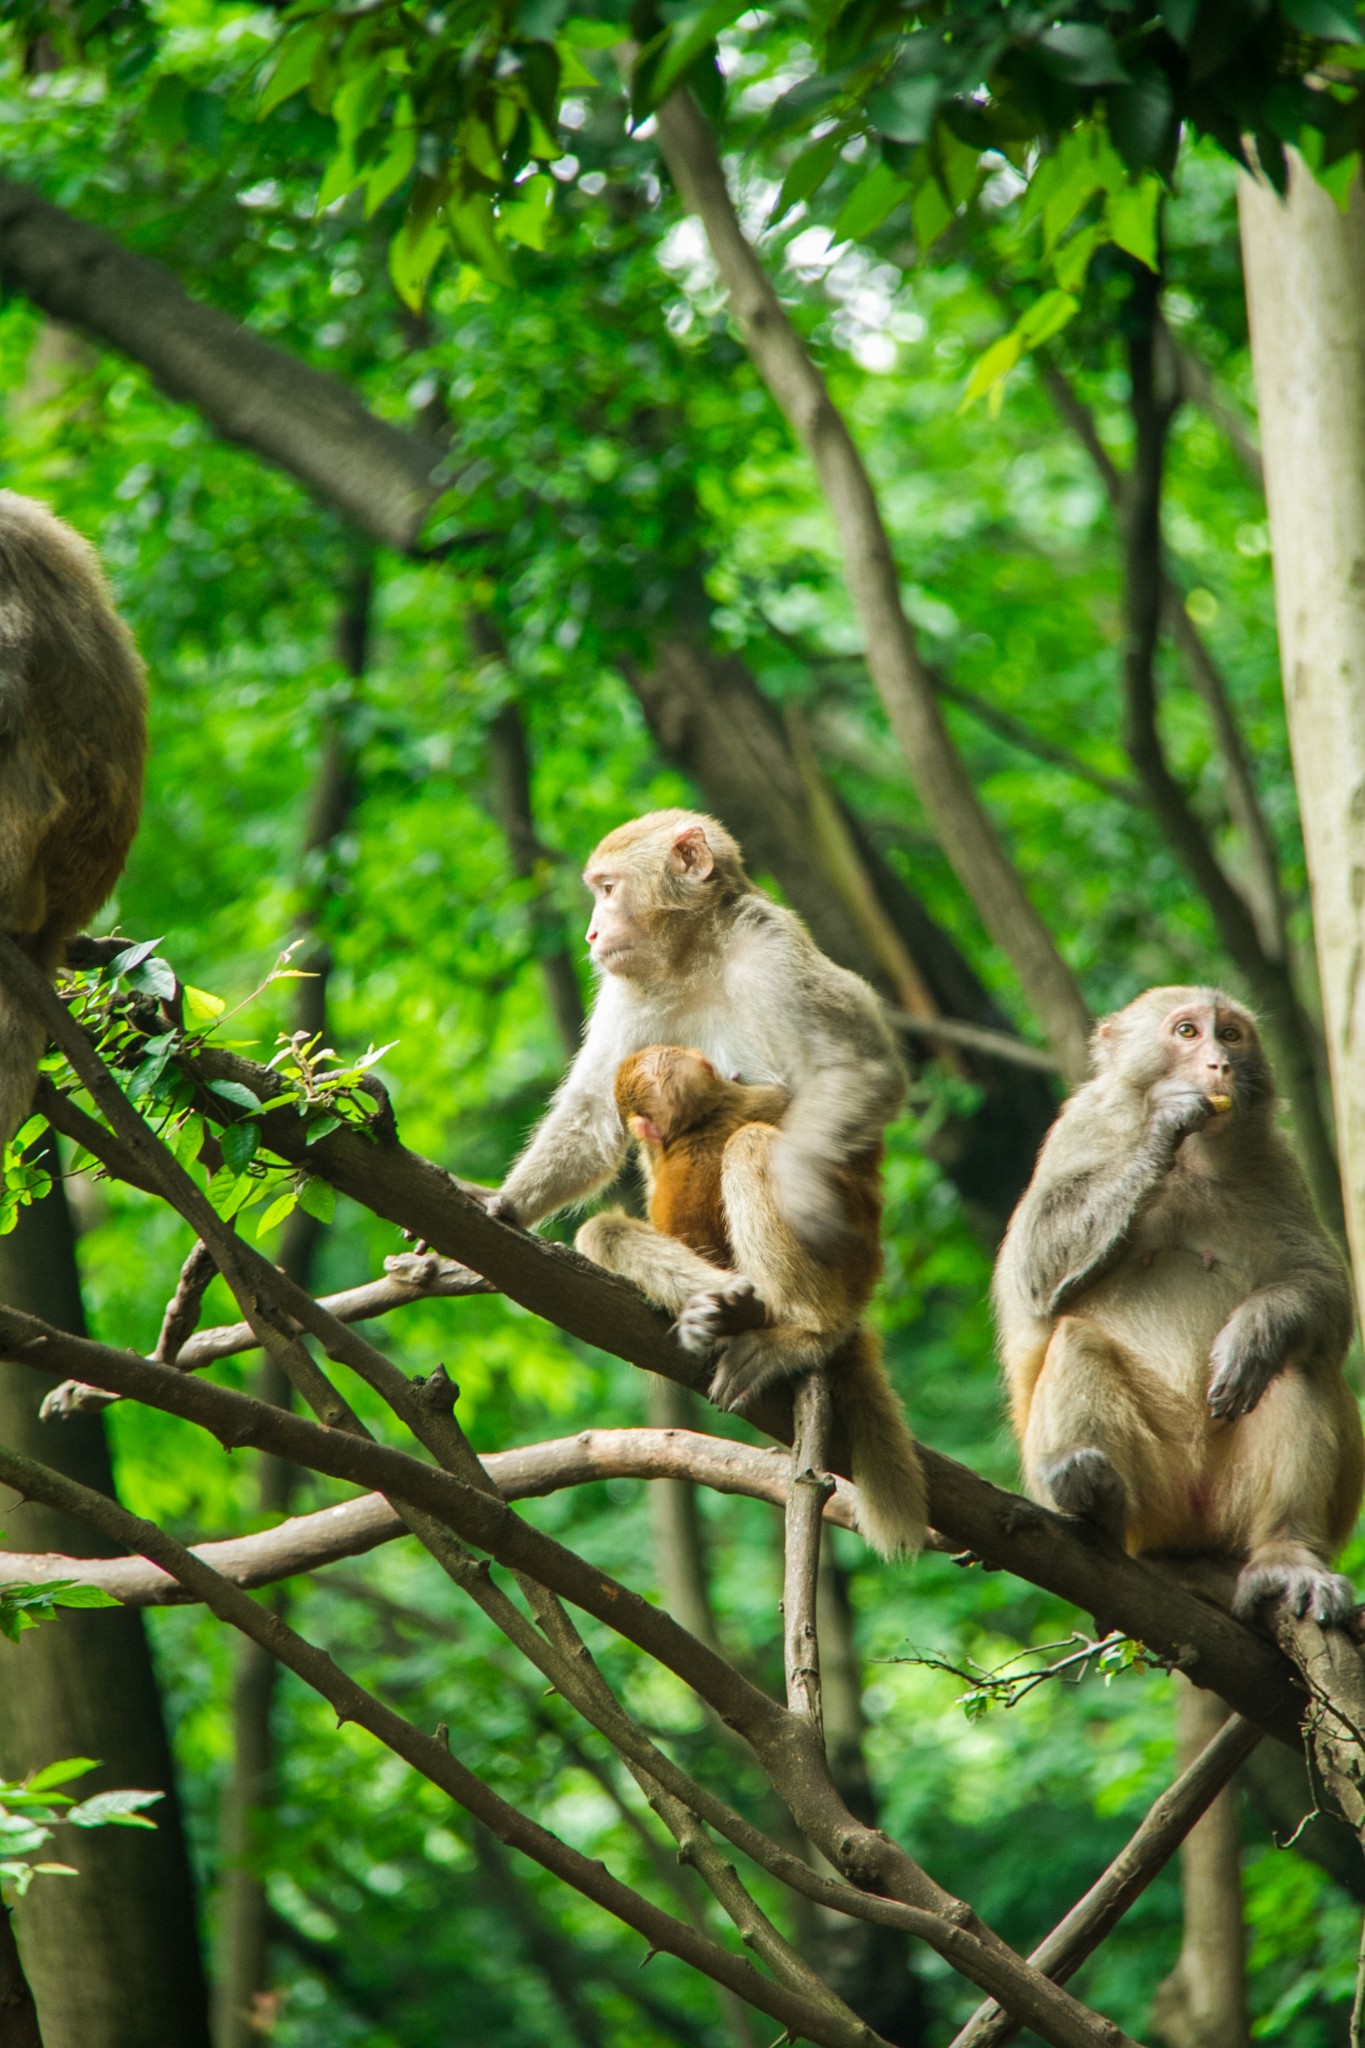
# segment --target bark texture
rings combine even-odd
[[[1365,190],[1357,177],[1343,213],[1293,153],[1287,198],[1244,175],[1239,190],[1243,251],[1274,560],[1277,614],[1286,705],[1313,901],[1317,953],[1331,1064],[1347,1228],[1359,1286],[1365,1255],[1365,772],[1365,292]]]
[[[157,1687],[141,1617],[133,1611],[73,1611],[0,1647],[0,1773],[16,1777],[62,1757],[85,1755],[101,1761],[82,1789],[161,1789],[167,1796],[154,1808],[155,1831],[112,1828],[82,1834],[62,1850],[81,1873],[77,1879],[39,1878],[14,1913],[16,1935],[40,2016],[46,2048],[146,2048],[153,2042],[208,2048],[207,1998],[199,1951],[194,1895]],[[69,1215],[59,1181],[49,1198],[22,1213],[17,1231],[0,1241],[0,1298],[83,1335],[84,1323]],[[107,1494],[115,1490],[102,1418],[90,1415],[60,1429],[39,1422],[38,1403],[50,1380],[10,1364],[0,1366],[0,1440]],[[87,1527],[35,1504],[16,1505],[9,1496],[0,1506],[5,1548],[60,1548],[81,1556],[111,1552]]]

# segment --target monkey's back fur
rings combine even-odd
[[[12,492],[0,491],[0,923],[48,973],[61,962],[66,941],[84,926],[107,898],[123,866],[139,818],[146,747],[146,694],[143,664],[115,611],[94,549],[44,507]],[[39,1029],[0,992],[0,1139],[11,1136],[27,1112],[41,1040]]]

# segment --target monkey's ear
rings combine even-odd
[[[675,872],[688,875],[697,880],[705,880],[713,873],[715,865],[714,855],[701,825],[690,825],[675,835],[670,851],[669,864]]]
[[[662,1132],[654,1121],[642,1114],[632,1114],[628,1121],[631,1132],[640,1141],[651,1144],[662,1145],[664,1141]]]

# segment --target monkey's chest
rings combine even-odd
[[[1127,1257],[1089,1293],[1084,1310],[1144,1365],[1170,1380],[1187,1384],[1191,1376],[1206,1374],[1211,1345],[1232,1314],[1254,1288],[1252,1276],[1214,1243],[1204,1243],[1181,1232],[1166,1230],[1139,1237]]]

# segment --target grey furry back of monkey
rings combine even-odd
[[[130,634],[116,614],[98,557],[84,540],[40,503],[0,490],[0,924],[49,975],[61,964],[67,942],[102,906],[122,870],[139,818],[146,747],[145,672]],[[30,1107],[44,1034],[0,987],[0,1142],[13,1136]]]

